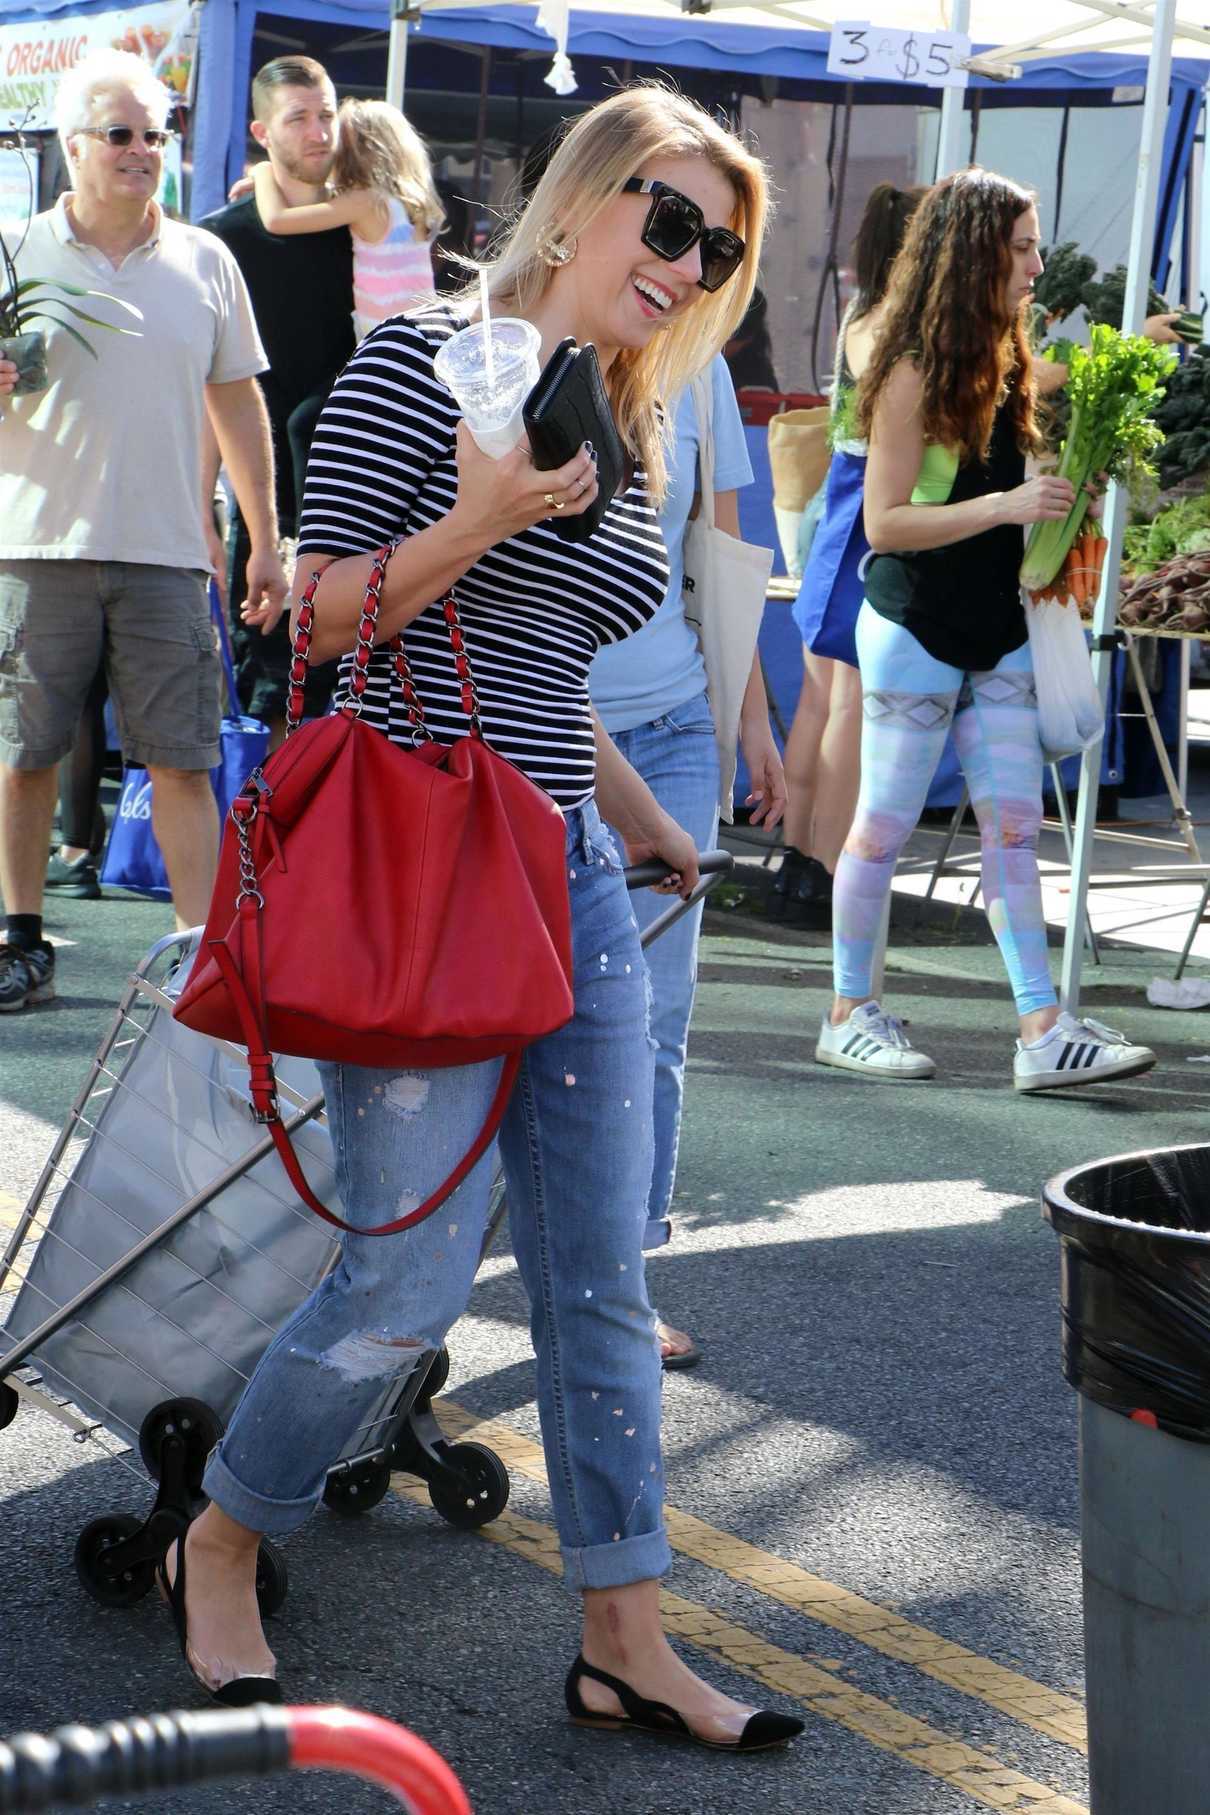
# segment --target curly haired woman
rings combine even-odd
[[[899,853],[915,825],[951,726],[982,835],[982,884],[990,922],[1009,976],[1021,1028],[1012,1067],[1018,1091],[1066,1088],[1136,1075],[1155,1064],[1155,1055],[1100,1024],[1060,1012],[1049,972],[1037,861],[1043,765],[1030,654],[1018,576],[1024,525],[1064,518],[1075,496],[1070,482],[1048,472],[1025,478],[1025,456],[1041,447],[1024,317],[1034,280],[1042,273],[1039,219],[1031,192],[974,166],[936,183],[920,203],[891,276],[881,331],[856,393],[857,432],[870,438],[864,511],[872,551],[856,636],[863,699],[862,782],[856,815],[837,868],[833,901],[835,1000],[821,1027],[816,1060],[884,1082],[930,1078],[937,1068],[872,996],[871,973],[884,907]]]

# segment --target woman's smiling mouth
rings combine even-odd
[[[673,304],[676,300],[675,294],[647,277],[637,277],[632,280],[634,289],[638,294],[646,312],[655,317],[662,316]]]

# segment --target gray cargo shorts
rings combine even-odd
[[[125,762],[183,770],[209,770],[219,761],[220,669],[208,605],[206,573],[198,570],[133,563],[38,559],[0,561],[0,761],[23,771],[52,768],[73,746],[88,691],[102,664],[106,669]]]

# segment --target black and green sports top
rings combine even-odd
[[[999,526],[945,547],[909,553],[872,555],[866,568],[865,597],[879,614],[904,626],[931,656],[966,671],[985,672],[1026,640],[1027,633],[1018,575],[1023,555],[1023,534],[1019,525]],[[1002,407],[996,415],[986,461],[974,456],[960,461],[954,450],[928,445],[911,499],[912,504],[956,503],[1017,487],[1024,481],[1025,459],[1016,444],[1009,415]]]

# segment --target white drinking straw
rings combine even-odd
[[[490,387],[495,383],[493,351],[490,327],[490,307],[487,272],[481,266],[478,273],[479,279],[481,318],[484,341],[484,357],[487,381]]]

